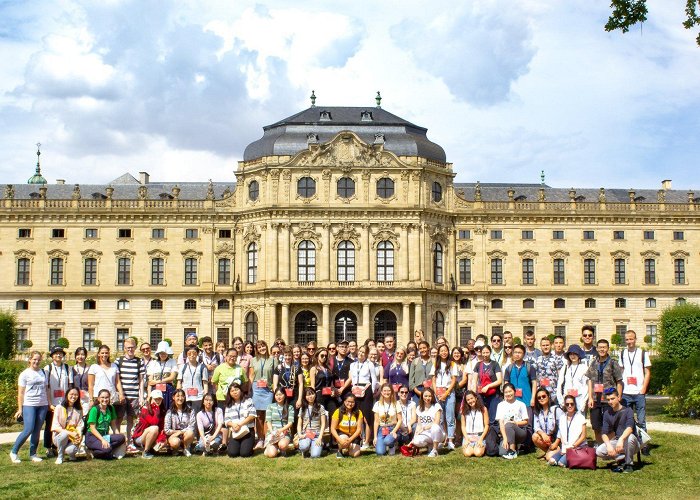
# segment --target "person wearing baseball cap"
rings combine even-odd
[[[190,331],[185,335],[185,344],[183,352],[178,356],[177,361],[177,366],[180,370],[187,362],[187,356],[186,354],[189,348],[194,347],[197,351],[197,361],[198,363],[202,361],[201,351],[198,346],[198,337],[196,332]]]
[[[141,409],[138,421],[133,433],[133,441],[136,446],[143,448],[142,458],[149,459],[153,457],[153,451],[157,452],[166,442],[166,437],[164,433],[164,419],[166,411],[163,402],[163,393],[157,389],[153,389],[148,400]]]

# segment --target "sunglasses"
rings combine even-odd
[[[399,394],[408,394],[408,391],[406,390],[401,390],[403,391],[399,391]]]
[[[547,395],[540,395],[542,396],[538,396],[537,399],[540,400],[549,399],[549,396]]]
[[[564,406],[570,407],[568,406],[574,407],[575,405],[576,404],[572,402],[568,402],[564,404],[566,405]]]
[[[590,334],[583,334],[582,337],[587,338],[591,338],[594,336]]]

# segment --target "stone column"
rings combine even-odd
[[[459,336],[457,324],[457,307],[455,303],[450,307],[449,314],[449,320],[446,332],[446,336],[450,345],[457,346],[459,341]]]
[[[267,308],[269,309],[269,330],[268,328],[269,335],[268,339],[270,343],[274,342],[277,336],[276,319],[276,302],[272,302],[267,304]]]
[[[280,252],[281,257],[280,261],[281,281],[290,281],[290,262],[291,256],[290,233],[290,225],[286,223],[281,224],[283,235],[283,247]]]
[[[401,224],[402,232],[402,244],[403,248],[401,252],[401,267],[400,280],[405,281],[409,280],[409,269],[412,264],[410,260],[409,241],[409,232],[410,224],[406,223]]]
[[[278,230],[279,224],[274,222],[270,224],[270,228],[271,250],[272,248],[271,257],[269,279],[276,282],[279,278],[279,261]]]
[[[327,346],[330,341],[330,304],[324,303],[322,306],[322,322],[320,326],[319,347],[323,346]]]
[[[361,226],[364,233],[363,235],[365,238],[366,258],[364,268],[363,279],[368,282],[371,278],[371,256],[372,250],[370,242],[370,223],[362,223]]]
[[[358,339],[358,344],[360,344],[370,337],[370,303],[363,303],[362,318],[362,325],[359,338]]]
[[[234,306],[233,322],[232,329],[232,334],[234,338],[239,337],[243,338],[242,329],[241,310],[241,306]]]
[[[397,339],[397,345],[401,345],[406,346],[411,339],[410,310],[410,305],[408,302],[404,302],[403,305],[401,331],[400,335],[400,339]]]
[[[414,331],[416,330],[423,329],[422,320],[422,304],[418,303],[414,304]],[[427,339],[427,335],[426,333],[426,337]]]
[[[287,344],[292,344],[294,340],[290,337],[289,326],[289,304],[285,303],[281,303],[281,336]]]

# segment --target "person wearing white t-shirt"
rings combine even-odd
[[[30,354],[28,367],[20,375],[18,381],[17,404],[18,409],[14,415],[15,419],[22,417],[23,429],[19,434],[10,453],[10,459],[12,463],[21,463],[18,453],[21,446],[30,438],[30,459],[34,462],[39,462],[43,460],[36,454],[38,446],[41,428],[44,422],[49,405],[49,397],[45,374],[40,367],[42,356],[37,350]]]
[[[419,448],[427,447],[432,448],[428,455],[430,457],[438,457],[438,446],[445,438],[445,433],[442,427],[441,422],[442,407],[436,402],[436,398],[431,388],[424,388],[420,400],[416,413],[417,419],[417,425],[414,437],[410,444],[402,448],[402,453],[412,455],[417,453]]]
[[[576,400],[578,411],[584,414],[588,397],[588,387],[587,366],[585,363],[585,354],[582,348],[575,344],[569,347],[565,355],[567,361],[561,369],[559,373],[557,388],[557,401],[564,401],[565,395],[572,395]]]
[[[651,375],[651,363],[649,357],[646,352],[641,349],[636,347],[636,332],[632,330],[628,330],[625,334],[625,341],[627,348],[621,352],[619,363],[622,369],[623,392],[621,401],[624,406],[633,407],[637,415],[637,426],[646,430],[646,397]],[[643,454],[648,454],[648,449],[646,446],[642,449]]]
[[[91,365],[88,371],[88,391],[92,398],[96,400],[101,390],[107,390],[110,394],[110,404],[120,403],[124,403],[126,399],[119,376],[119,370],[117,364],[110,362],[110,347],[104,344],[99,347],[97,358],[97,363]]]
[[[495,420],[498,422],[503,440],[501,445],[505,451],[502,458],[509,459],[517,458],[517,446],[524,443],[527,437],[528,411],[524,403],[516,399],[514,386],[509,383],[505,383],[503,389],[504,401],[500,402],[497,407]]]
[[[401,413],[401,429],[399,430],[398,441],[398,445],[405,445],[411,442],[417,419],[416,415],[417,405],[411,398],[409,389],[407,385],[404,385],[399,388],[397,403],[399,409]]]
[[[587,446],[586,437],[586,420],[583,414],[578,410],[576,399],[573,395],[567,395],[563,398],[563,402],[566,412],[559,417],[557,438],[553,443],[554,450],[547,452],[545,457],[552,466],[567,467],[566,451],[570,449],[574,449],[583,446]]]
[[[446,427],[447,431],[447,448],[454,451],[454,437],[456,428],[455,407],[455,393],[457,377],[461,375],[459,368],[451,359],[449,347],[443,344],[438,349],[438,355],[431,371],[432,385],[435,389],[437,400],[443,410],[443,423]]]

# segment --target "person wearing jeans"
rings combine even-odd
[[[402,412],[399,410],[392,387],[389,383],[384,383],[381,387],[378,401],[373,405],[373,411],[375,415],[374,422],[374,442],[377,455],[385,455],[388,449],[390,455],[395,454],[396,446],[398,435],[402,425]]]
[[[10,453],[10,458],[13,463],[21,463],[18,454],[19,450],[30,436],[30,459],[34,462],[43,461],[37,454],[41,427],[46,418],[48,407],[48,389],[45,376],[40,367],[42,356],[37,350],[30,354],[29,366],[20,375],[18,381],[18,409],[15,415],[16,420],[22,417],[24,426],[16,440]]]
[[[623,391],[621,401],[624,406],[629,407],[636,411],[637,417],[636,423],[639,428],[646,430],[646,395],[650,381],[651,375],[651,363],[648,354],[641,349],[636,347],[636,333],[632,330],[628,330],[625,334],[625,341],[627,348],[621,352],[619,362],[622,372]],[[648,447],[643,446],[642,452],[648,455]]]
[[[508,459],[513,459],[517,457],[517,446],[526,442],[527,436],[528,414],[527,408],[523,402],[516,399],[514,386],[510,383],[506,383],[503,388],[504,400],[498,404],[496,415],[502,438],[503,458]]]
[[[315,388],[307,386],[304,390],[304,398],[297,424],[297,433],[299,437],[299,449],[303,458],[308,451],[310,454],[311,458],[320,458],[323,448],[323,434],[327,426],[328,416],[327,412],[317,401]]]
[[[435,389],[436,398],[442,409],[442,425],[447,429],[447,446],[449,450],[454,450],[454,437],[456,428],[455,407],[455,393],[457,377],[461,375],[458,365],[454,363],[451,357],[449,347],[443,343],[438,349],[438,355],[436,359],[431,373],[432,379],[432,385]]]

